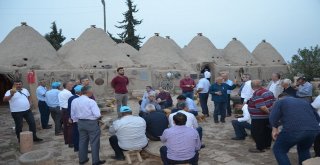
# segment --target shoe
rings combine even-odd
[[[201,146],[201,149],[206,147],[205,146],[203,143]]]
[[[103,164],[107,161],[105,160],[100,160],[99,162],[95,163],[92,164],[94,165],[98,165]]]
[[[265,152],[265,150],[261,150],[254,148],[250,148],[248,151],[252,153],[261,153]]]
[[[216,122],[216,124],[220,122],[218,121],[214,121],[215,124]]]
[[[225,123],[225,120],[221,120],[221,123]]]
[[[88,162],[89,160],[89,158],[88,158],[84,161],[78,163],[81,165],[82,165]]]
[[[113,156],[110,158],[120,161],[124,160],[126,159],[122,156],[119,157]]]
[[[232,140],[245,140],[245,138],[234,137],[232,138],[230,139]]]
[[[51,129],[53,127],[51,126],[47,125],[49,126],[42,128],[45,129]]]
[[[92,153],[92,151],[90,150],[88,150],[88,153]]]
[[[69,144],[68,146],[69,148],[73,148],[74,146],[74,144]]]
[[[39,142],[43,141],[43,139],[36,137],[38,138],[34,138],[33,141],[35,142]]]

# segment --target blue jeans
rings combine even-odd
[[[232,120],[232,124],[237,138],[242,138],[244,139],[247,135],[246,130],[244,129],[249,129],[250,131],[251,127],[251,124],[247,122],[240,122],[237,120]]]
[[[209,93],[199,93],[199,97],[200,103],[202,109],[202,113],[205,115],[208,115],[209,114],[207,102],[208,100]]]
[[[282,131],[278,136],[273,147],[273,152],[278,163],[278,164],[283,165],[289,165],[291,164],[289,159],[287,155],[289,149],[296,145],[297,145],[297,148],[299,160],[299,164],[302,164],[303,161],[308,159],[311,158],[310,151],[310,149],[318,132],[319,131],[302,131],[286,132]]]
[[[202,140],[202,134],[203,130],[202,127],[198,126],[200,127],[196,128],[197,131],[199,135],[200,140]]]
[[[219,113],[221,115],[220,120],[221,121],[225,121],[226,112],[227,104],[226,102],[214,102],[215,107],[214,112],[214,121],[217,122],[219,121],[218,118]]]
[[[193,100],[194,98],[194,92],[192,91],[188,92],[183,92],[182,95],[189,98]]]
[[[45,101],[38,101],[38,105],[39,111],[40,112],[41,124],[42,128],[47,128],[48,126],[49,119],[50,113],[49,107],[47,105]]]

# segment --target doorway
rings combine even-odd
[[[7,102],[3,102],[3,98],[6,92],[7,91],[11,89],[13,85],[12,81],[10,81],[10,79],[4,74],[0,74],[0,105],[6,105],[9,103]]]

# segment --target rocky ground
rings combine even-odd
[[[207,146],[200,151],[199,165],[259,165],[266,164],[270,165],[277,164],[271,150],[264,153],[256,154],[249,153],[248,149],[255,146],[253,141],[250,137],[243,141],[234,141],[229,139],[235,135],[231,124],[232,117],[227,118],[226,123],[214,124],[212,117],[210,117],[204,122],[199,123],[203,128],[203,143]],[[19,146],[14,132],[12,128],[14,124],[13,120],[7,107],[0,107],[0,121],[1,125],[0,130],[0,165],[14,165],[18,164],[18,158],[21,154],[19,152]],[[72,151],[74,150],[63,144],[63,136],[54,136],[54,129],[44,130],[38,129],[38,136],[44,139],[44,141],[40,143],[34,143],[33,151],[39,149],[53,150],[55,157],[57,160],[58,164],[69,165],[73,165],[78,164],[78,154]],[[106,164],[117,165],[127,164],[126,161],[115,161],[110,158],[114,154],[109,144],[108,140],[109,136],[107,130],[103,130],[101,136],[101,141],[100,158],[107,160]],[[131,156],[133,160],[133,165],[160,165],[161,161],[159,157],[151,155],[143,150],[141,156],[145,160],[140,164],[135,156]],[[292,164],[298,164],[296,150],[292,149],[289,154]],[[135,100],[130,100],[129,105],[133,107],[138,107]],[[105,114],[115,119],[116,112]],[[214,109],[211,100],[209,104],[210,109]],[[132,108],[135,109],[134,114],[137,114],[137,108]],[[27,125],[25,125],[24,130],[27,130]],[[36,112],[35,118],[39,117]],[[209,116],[213,116],[211,111]],[[51,119],[49,123],[53,123]],[[89,155],[90,161],[92,157]]]

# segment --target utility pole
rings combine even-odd
[[[106,33],[106,15],[105,4],[105,0],[101,0],[103,6],[104,20],[104,30]]]

